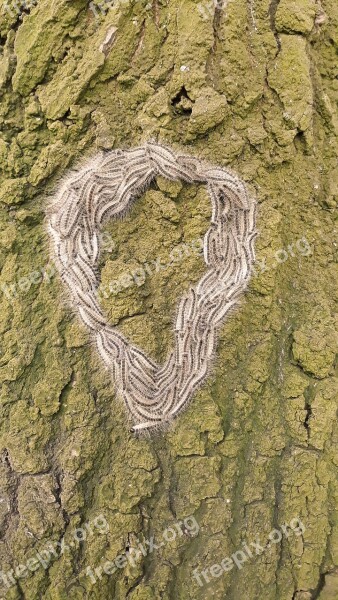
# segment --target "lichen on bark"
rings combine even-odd
[[[0,226],[1,438],[0,570],[6,574],[42,552],[51,540],[71,544],[75,529],[103,514],[110,529],[104,533],[96,529],[84,541],[16,580],[14,585],[0,587],[0,598],[59,600],[67,599],[196,600],[212,598],[234,600],[330,600],[338,594],[337,464],[338,456],[335,302],[337,296],[333,213],[338,199],[338,134],[337,99],[338,10],[336,0],[307,1],[230,0],[222,4],[182,0],[119,0],[94,13],[86,0],[40,1],[19,16],[0,1],[0,118]],[[217,355],[211,376],[185,413],[167,431],[150,438],[133,438],[111,379],[90,347],[90,340],[64,299],[64,288],[52,265],[43,217],[48,199],[70,165],[97,151],[134,146],[151,137],[237,171],[259,203],[256,269],[246,296],[221,331]],[[114,247],[107,245],[101,264],[102,288],[119,274],[167,256],[173,248],[204,235],[210,216],[207,196],[199,186],[174,186],[158,179],[122,223],[108,223],[106,232]],[[160,360],[170,346],[175,305],[185,286],[197,280],[204,265],[198,253],[183,257],[176,266],[147,275],[144,283],[132,285],[101,299],[111,321]],[[286,536],[269,550],[202,586],[191,576],[229,556],[257,537],[265,544],[271,531],[295,518],[301,519],[305,529],[302,536]],[[197,536],[186,533],[111,575],[96,575],[96,584],[86,572],[114,560],[139,540],[160,539],[165,529],[193,514],[200,527]]]

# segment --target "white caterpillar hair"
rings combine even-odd
[[[60,273],[69,290],[72,301],[82,320],[91,331],[100,355],[111,372],[134,423],[132,431],[146,430],[163,425],[178,415],[189,402],[207,375],[215,350],[217,331],[227,315],[247,286],[254,261],[255,215],[255,202],[248,197],[244,184],[233,174],[225,169],[211,166],[194,157],[176,154],[172,150],[157,143],[149,142],[143,146],[126,151],[118,150],[97,156],[67,177],[57,193],[48,213],[48,228]],[[100,231],[104,222],[113,217],[121,216],[157,174],[171,180],[206,184],[212,203],[211,224],[204,238],[204,259],[207,269],[202,278],[179,302],[175,323],[175,349],[170,352],[164,365],[160,366],[109,324],[98,302],[97,294],[99,282],[97,268],[100,252]]]

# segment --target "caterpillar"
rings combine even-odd
[[[218,329],[247,286],[255,259],[254,247],[256,204],[248,195],[245,185],[236,175],[224,168],[212,166],[194,157],[187,156],[155,142],[147,142],[142,146],[127,151],[115,150],[95,156],[80,169],[71,172],[53,198],[47,210],[47,227],[51,240],[51,248],[63,282],[67,286],[74,306],[83,322],[90,330],[99,354],[110,371],[133,422],[132,432],[137,432],[160,427],[171,421],[186,407],[207,376],[215,348],[215,341]],[[206,184],[212,206],[212,219],[203,243],[203,249],[206,271],[200,281],[179,301],[176,318],[175,350],[171,351],[164,365],[159,365],[109,324],[97,301],[99,281],[97,268],[100,254],[100,231],[105,221],[123,214],[159,173],[170,180]]]

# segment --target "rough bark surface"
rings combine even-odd
[[[0,0],[1,183],[0,188],[0,332],[1,429],[0,526],[1,598],[33,600],[93,599],[164,600],[332,600],[338,597],[338,467],[337,384],[334,374],[336,345],[333,309],[337,296],[333,213],[338,199],[338,69],[338,6],[336,0],[224,0],[223,5],[189,0],[126,0],[90,6],[85,0],[39,0],[34,7],[24,6],[21,16]],[[134,146],[152,137],[216,163],[233,167],[259,202],[256,271],[244,300],[222,329],[213,372],[188,409],[168,431],[141,438],[131,435],[123,406],[115,396],[113,383],[92,348],[87,334],[68,307],[63,285],[53,270],[44,223],[45,202],[69,166],[98,150]],[[177,298],[205,270],[199,253],[178,251],[175,262],[169,258],[173,249],[190,246],[207,231],[210,214],[208,196],[201,187],[169,183],[159,178],[122,222],[108,224],[106,252],[102,258],[102,303],[111,321],[159,361],[163,360],[172,342],[172,325]],[[264,551],[216,577],[201,587],[193,574],[220,562],[258,538]],[[143,540],[145,547],[153,535],[159,547],[109,574],[97,570]],[[63,547],[43,565],[17,575],[19,566],[45,552],[49,543],[63,540]],[[161,545],[166,529],[193,515],[200,531],[186,529]],[[304,526],[302,536],[285,527],[281,541],[268,545],[270,533],[299,518]],[[146,277],[132,284],[130,272],[147,264]],[[86,539],[75,544],[74,532],[87,524]],[[92,525],[101,514],[108,526],[103,531]],[[122,290],[115,286],[120,275],[124,276]]]

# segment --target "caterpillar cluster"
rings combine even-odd
[[[207,375],[209,366],[215,351],[217,330],[230,310],[235,304],[247,286],[254,261],[255,215],[255,202],[248,197],[244,184],[235,176],[223,168],[213,167],[194,157],[174,153],[171,149],[149,141],[144,146],[126,151],[116,150],[96,156],[82,168],[68,176],[54,198],[48,213],[48,229],[62,278],[68,287],[73,302],[82,320],[92,333],[99,353],[110,371],[134,423],[132,431],[146,430],[163,425],[177,416],[188,403]],[[210,226],[204,238],[204,259],[207,269],[202,278],[179,302],[175,324],[175,349],[170,352],[164,365],[160,366],[109,324],[98,302],[99,277],[97,268],[100,252],[100,230],[107,219],[120,216],[145,189],[152,179],[159,175],[171,180],[181,180],[185,182],[206,184],[212,204],[212,216]]]

